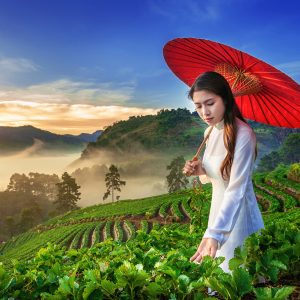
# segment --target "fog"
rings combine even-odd
[[[103,201],[103,196],[106,191],[105,178],[105,174],[109,172],[110,165],[113,164],[118,168],[120,175],[120,180],[125,181],[126,184],[120,186],[121,191],[115,191],[114,199],[119,196],[119,200],[134,199],[153,196],[166,193],[168,192],[166,177],[168,173],[166,167],[171,161],[169,157],[160,153],[150,152],[135,149],[135,153],[120,153],[118,154],[106,151],[101,151],[97,150],[92,153],[92,158],[84,160],[78,160],[69,165],[67,169],[76,179],[76,181],[81,187],[82,198],[79,203],[80,206],[88,206],[94,204],[108,203],[112,201],[111,195]]]
[[[7,156],[0,156],[0,187],[1,191],[5,190],[9,182],[10,177],[15,173],[23,173],[27,174],[30,172],[35,172],[48,174],[52,174],[54,173],[60,176],[66,168],[66,166],[79,157],[81,153],[72,153],[66,154],[62,153],[53,155],[45,155],[41,156],[33,155],[27,155],[31,150],[28,152],[23,151],[15,155]]]
[[[77,204],[82,207],[97,204],[108,203],[112,201],[111,194],[107,199],[103,200],[103,196],[106,191],[105,178],[105,174],[109,172],[110,165],[113,164],[118,168],[121,180],[127,183],[120,186],[121,191],[115,191],[114,200],[118,195],[120,200],[142,198],[167,193],[168,191],[166,177],[169,171],[165,168],[175,156],[170,156],[157,152],[149,152],[135,149],[132,153],[117,153],[95,150],[90,156],[93,158],[82,160],[79,159],[82,152],[74,153],[55,153],[55,155],[37,155],[34,151],[34,147],[38,149],[42,146],[38,141],[35,145],[15,155],[0,157],[1,166],[0,171],[0,184],[1,190],[6,189],[11,175],[15,173],[24,173],[35,172],[49,174],[57,174],[60,178],[62,173],[66,171],[74,177],[78,185],[80,185],[81,199]]]

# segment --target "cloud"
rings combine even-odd
[[[18,58],[8,57],[1,55],[0,56],[0,84],[3,85],[10,85],[14,82],[18,81],[19,79],[24,77],[24,75],[28,76],[28,74],[39,71],[40,67],[36,64],[30,60],[25,58]]]
[[[14,58],[4,57],[0,57],[0,72],[8,72],[12,73],[27,72],[37,71],[39,67],[34,63],[30,60],[25,58]]]
[[[127,120],[131,116],[155,114],[160,110],[158,109],[131,107],[113,105],[105,106],[101,106],[86,104],[52,103],[43,103],[24,101],[0,101],[0,126],[15,126],[30,125],[57,133],[65,133],[78,134],[84,132],[93,132],[98,129],[102,129],[106,126],[111,125],[115,122],[121,120]]]
[[[51,102],[60,103],[83,103],[94,104],[109,105],[113,103],[117,105],[122,105],[130,101],[133,97],[136,85],[135,81],[121,82],[116,84],[111,82],[100,83],[88,82],[74,81],[67,79],[62,79],[51,82],[43,83],[22,88],[17,88],[13,89],[9,88],[0,88],[0,100],[7,101],[11,101],[20,100],[25,101],[47,103]]]
[[[292,76],[296,76],[300,75],[300,61],[291,61],[293,62],[288,62],[276,65],[275,67],[281,70],[287,74],[287,75]]]
[[[193,21],[197,23],[207,21],[214,21],[218,19],[220,14],[218,4],[217,6],[217,1],[213,0],[202,1],[192,0],[187,1],[183,0],[179,1],[169,0],[149,0],[148,5],[151,11],[164,17],[172,21],[183,20]]]

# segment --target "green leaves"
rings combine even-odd
[[[221,274],[218,278],[212,277],[205,279],[208,286],[215,290],[226,299],[235,300],[241,299],[246,294],[252,292],[251,278],[249,274],[246,270],[241,268],[233,269],[232,275],[225,273]]]
[[[284,300],[292,293],[295,288],[296,287],[288,287],[278,288],[274,287],[270,288],[268,287],[264,287],[266,288],[255,288],[254,291],[257,298],[257,300],[274,300],[272,299],[280,300]]]
[[[260,234],[256,233],[247,238],[243,248],[235,248],[235,257],[230,260],[229,265],[232,274],[225,273],[219,266],[224,261],[224,257],[218,257],[212,258],[206,255],[200,265],[189,261],[196,249],[201,237],[201,233],[189,233],[187,227],[183,229],[170,229],[165,227],[159,231],[155,230],[148,234],[142,231],[138,231],[135,239],[122,243],[111,239],[96,244],[91,248],[64,250],[50,243],[44,248],[40,250],[31,261],[14,261],[11,271],[6,269],[0,264],[0,297],[10,297],[20,299],[33,299],[37,298],[54,300],[75,299],[157,299],[165,297],[169,299],[207,299],[207,288],[217,291],[224,299],[239,299],[256,294],[259,299],[284,299],[291,289],[253,289],[258,276],[261,276],[276,283],[283,276],[288,273],[296,278],[299,274],[299,263],[300,237],[297,223],[289,222],[281,222],[279,226],[273,222]]]

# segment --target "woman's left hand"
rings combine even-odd
[[[196,252],[190,259],[191,263],[193,261],[196,263],[200,263],[202,260],[204,256],[208,255],[214,258],[218,247],[218,242],[216,239],[212,238],[203,238],[201,242],[198,247],[198,248]]]

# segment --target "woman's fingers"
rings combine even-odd
[[[217,249],[215,248],[211,248],[210,256],[213,258],[215,257]]]
[[[186,161],[186,163],[183,169],[183,173],[190,173],[190,174],[194,172],[195,170],[195,168],[193,164],[192,165],[192,161]]]
[[[196,252],[190,259],[191,262],[197,258],[200,253],[201,252],[197,250]]]
[[[212,248],[210,247],[206,247],[200,251],[197,250],[195,254],[190,258],[190,261],[193,262],[198,263],[198,264],[202,262],[203,258],[208,255],[208,256],[212,256],[210,257],[214,258],[215,254]]]

